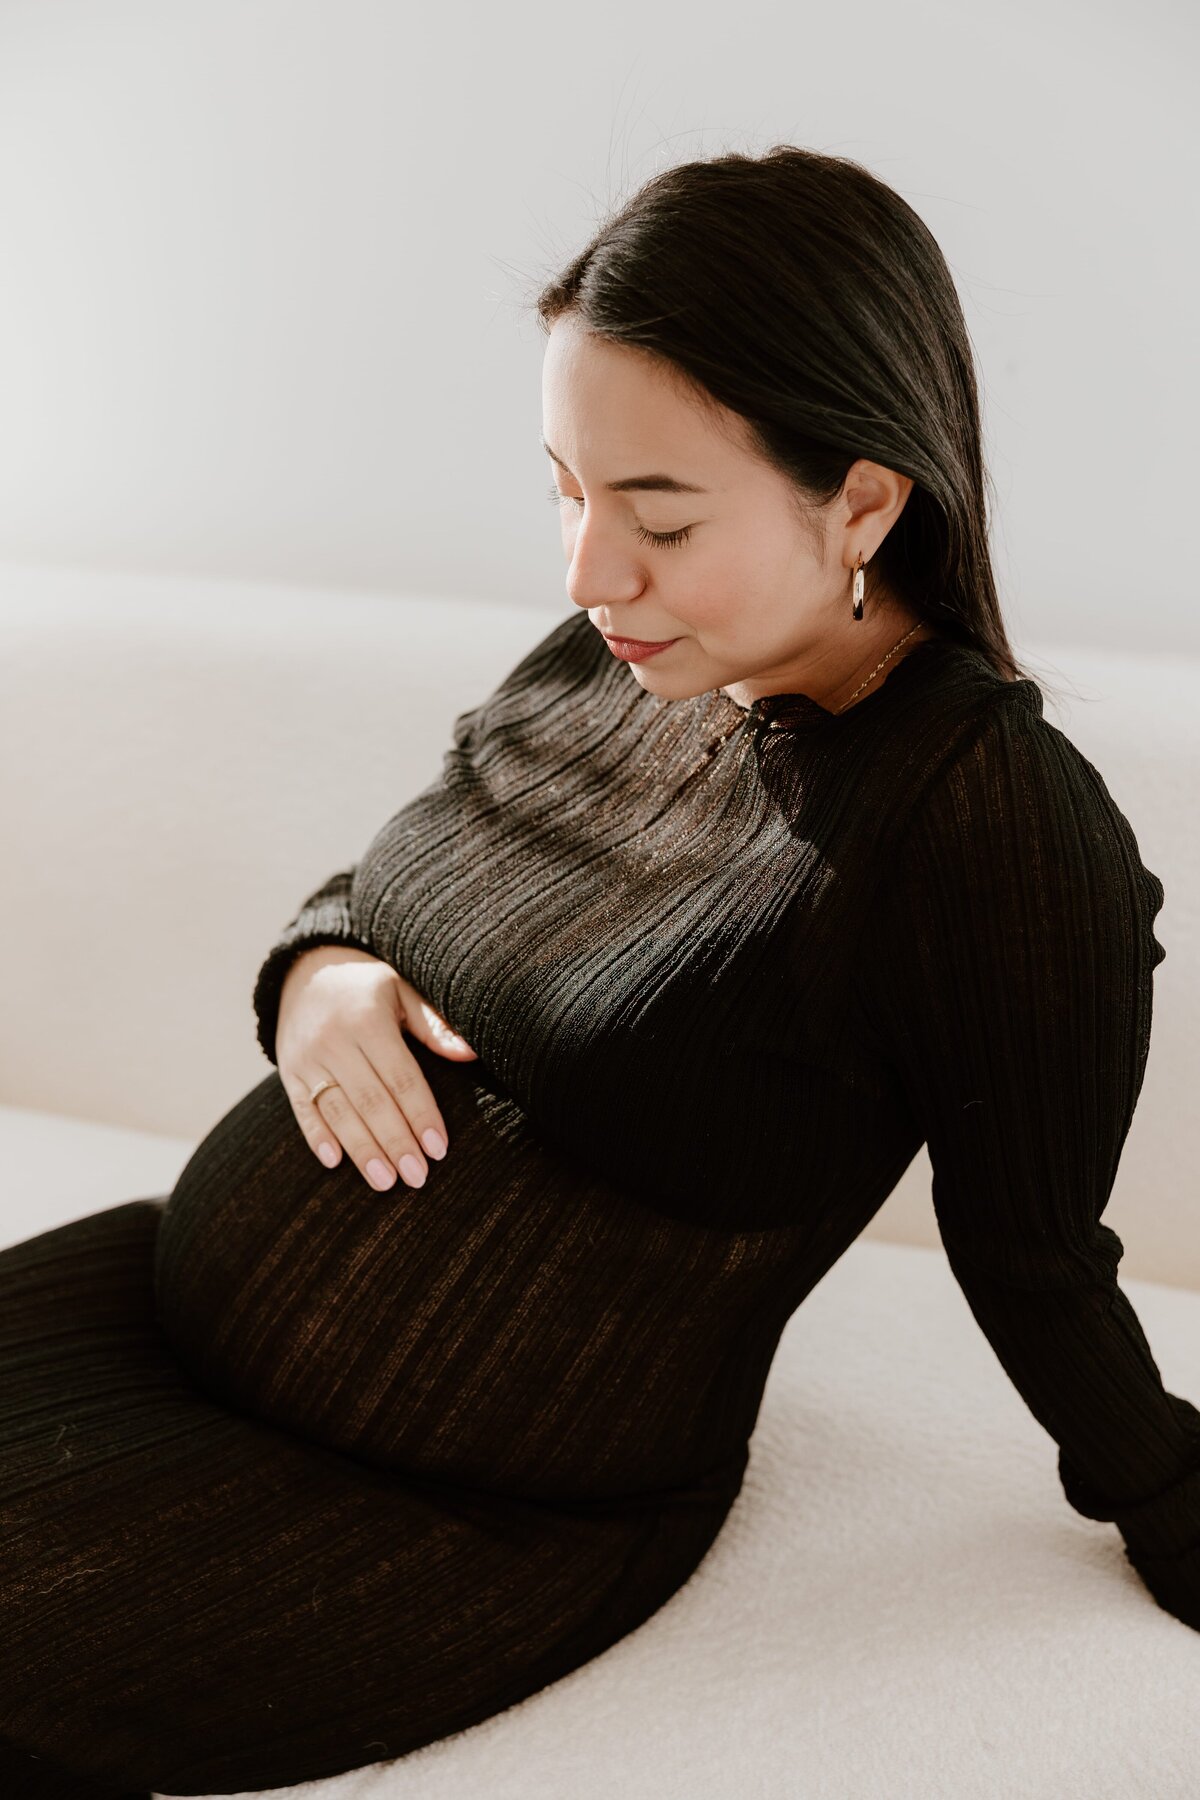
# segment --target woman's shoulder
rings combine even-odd
[[[1035,819],[1059,819],[1064,828],[1101,816],[1124,818],[1102,774],[1065,731],[1046,716],[1042,691],[1031,677],[1005,681],[978,652],[964,651],[959,659],[960,680],[957,696],[951,684],[942,695],[954,711],[954,728],[947,731],[936,777],[929,782],[920,814],[929,826],[971,822],[994,833],[1032,828]]]
[[[1101,773],[1061,727],[1045,717],[1036,684],[996,680],[986,704],[979,705],[906,813],[879,864],[857,947],[856,987],[869,1010],[879,995],[891,995],[897,1014],[934,1004],[980,1017],[994,1007],[1054,1010],[1069,990],[1068,973],[1085,967],[1119,987],[1145,978],[1167,955],[1153,927],[1166,898],[1163,883],[1143,859],[1134,828]]]
[[[1035,883],[1042,903],[1067,911],[1106,890],[1122,903],[1133,900],[1150,919],[1164,903],[1163,883],[1143,862],[1134,826],[1115,798],[1103,774],[1064,730],[1045,716],[1041,691],[1031,679],[1005,683],[998,676],[992,685],[981,683],[981,703],[913,811],[898,862],[908,882],[934,882],[964,908],[998,907]]]

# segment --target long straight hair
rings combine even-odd
[[[682,164],[657,175],[603,222],[591,240],[535,297],[536,318],[547,336],[556,318],[568,311],[604,339],[663,358],[702,404],[719,403],[745,420],[750,443],[769,465],[791,480],[800,517],[823,537],[823,508],[838,495],[852,462],[864,457],[910,477],[914,484],[902,511],[865,571],[867,607],[873,595],[897,599],[944,635],[976,648],[1006,681],[1028,677],[1012,651],[1001,614],[988,542],[992,486],[983,458],[979,399],[969,334],[950,270],[927,225],[895,191],[854,160],[781,144],[757,157],[734,153]]]

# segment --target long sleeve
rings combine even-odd
[[[261,966],[255,984],[252,1003],[257,1018],[257,1038],[268,1060],[276,1065],[275,1040],[280,999],[284,980],[294,961],[304,951],[322,944],[342,944],[374,954],[370,945],[356,932],[351,916],[349,900],[354,866],[333,875],[304,901],[297,915],[286,927]]]
[[[277,1066],[275,1043],[279,1005],[284,981],[295,959],[305,950],[324,944],[342,944],[376,955],[375,947],[356,928],[349,898],[358,863],[334,874],[304,900],[297,915],[288,924],[260,967],[254,988],[252,1003],[257,1019],[257,1038],[268,1060]],[[491,697],[455,716],[451,731],[451,743],[444,754],[442,772],[418,799],[443,786],[456,760],[470,754],[497,698],[514,685],[542,648],[541,643],[520,662]],[[382,831],[382,838],[396,821],[394,817]]]
[[[1153,970],[1166,954],[1151,927],[1165,895],[1098,772],[1057,727],[1002,704],[920,800],[882,884],[858,981],[859,999],[877,1047],[891,1065],[929,1149],[937,1224],[955,1279],[1010,1379],[1058,1447],[1058,1475],[1067,1500],[1082,1516],[1116,1522],[1130,1562],[1163,1609],[1200,1630],[1200,1410],[1167,1391],[1136,1314],[1116,1278],[1123,1242],[1102,1220],[1142,1083],[1151,1032]]]

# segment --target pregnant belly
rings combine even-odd
[[[452,1063],[410,1040],[449,1127],[450,1149],[420,1189],[372,1190],[348,1159],[326,1171],[304,1141],[275,1070],[205,1136],[181,1173],[160,1221],[154,1272],[158,1320],[186,1369],[207,1393],[250,1414],[380,1466],[477,1488],[544,1498],[597,1497],[676,1486],[743,1449],[747,1432],[721,1398],[734,1342],[770,1272],[770,1234],[718,1232],[663,1216],[545,1146],[523,1113],[477,1063]],[[758,1405],[750,1381],[750,1424]],[[745,1369],[734,1385],[747,1396]]]

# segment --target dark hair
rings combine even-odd
[[[555,319],[568,310],[604,339],[665,358],[700,404],[720,403],[745,420],[753,446],[794,484],[800,515],[820,534],[823,507],[837,495],[854,460],[863,456],[911,477],[914,485],[901,513],[866,570],[866,595],[892,595],[946,636],[977,648],[1006,681],[1029,676],[1014,656],[1001,615],[988,543],[986,501],[994,492],[983,458],[979,401],[969,335],[949,267],[926,224],[896,192],[854,160],[782,144],[757,157],[734,153],[682,164],[655,176],[605,220],[591,240],[536,296],[536,318],[547,336]]]

